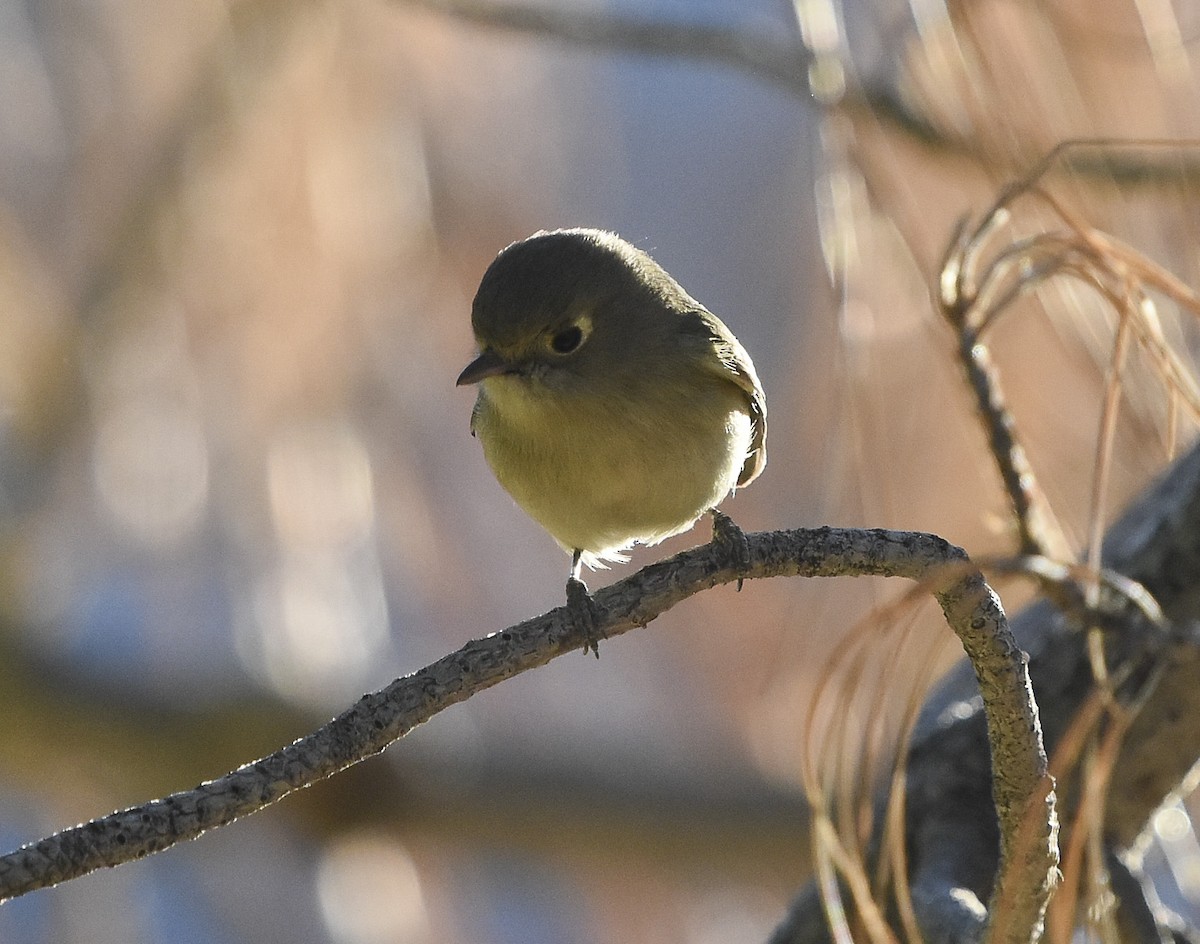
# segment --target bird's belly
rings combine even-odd
[[[599,558],[620,559],[618,552],[636,542],[652,544],[690,528],[698,518],[725,498],[735,485],[750,446],[752,423],[739,398],[731,396],[727,410],[709,411],[708,416],[664,415],[636,424],[622,422],[620,417],[596,416],[566,420],[560,416],[540,418],[535,433],[501,417],[485,403],[476,423],[486,458],[498,480],[524,510],[567,550],[582,549],[589,564]]]

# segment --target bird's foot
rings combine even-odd
[[[735,567],[740,571],[748,570],[750,563],[750,554],[749,543],[743,530],[727,515],[716,509],[711,509],[713,541],[726,548]],[[739,576],[736,590],[741,591],[743,584],[743,578]]]
[[[604,612],[589,592],[586,584],[573,574],[568,579],[566,586],[567,606],[571,618],[578,630],[585,638],[583,650],[585,655],[590,651],[599,659],[598,644],[599,640],[598,627]]]

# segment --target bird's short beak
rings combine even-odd
[[[511,372],[515,369],[512,364],[494,351],[485,348],[461,373],[456,380],[456,386],[476,384],[486,378]]]

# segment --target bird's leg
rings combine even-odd
[[[574,549],[571,569],[566,585],[567,606],[573,620],[586,639],[583,650],[585,655],[591,650],[599,660],[598,637],[597,628],[603,613],[589,592],[585,583],[580,579],[582,549]]]
[[[714,508],[710,511],[713,521],[712,530],[714,542],[725,547],[728,551],[734,564],[740,572],[748,569],[750,562],[749,543],[743,531],[729,516]],[[741,591],[743,584],[743,578],[739,576],[736,590]]]

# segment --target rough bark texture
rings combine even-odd
[[[1168,638],[1156,634],[1144,620],[1114,619],[1105,626],[1108,661],[1135,667],[1124,687],[1127,692],[1144,683],[1153,672],[1161,672],[1124,740],[1105,809],[1104,831],[1118,854],[1132,846],[1162,803],[1186,787],[1200,751],[1200,647],[1195,625],[1200,614],[1200,449],[1197,445],[1144,493],[1109,531],[1104,550],[1104,566],[1140,583],[1152,594],[1173,628]],[[913,897],[928,941],[960,942],[981,940],[987,927],[986,903],[995,885],[1000,843],[991,792],[991,767],[987,731],[971,666],[963,663],[944,680],[926,702],[909,751],[907,830]],[[1084,632],[1049,604],[1039,601],[1012,620],[1014,636],[1030,655],[1030,671],[1048,750],[1051,757],[1094,687]],[[812,912],[821,906],[808,891],[797,898],[789,917],[772,938],[773,944],[828,940],[828,931]],[[1074,798],[1070,783],[1060,785],[1067,823]],[[1136,883],[1125,883],[1128,912],[1144,910],[1145,902],[1127,899]]]
[[[248,814],[378,752],[439,711],[505,679],[584,645],[584,632],[564,607],[476,641],[374,694],[370,694],[322,728],[267,757],[192,789],[74,827],[0,857],[0,898],[8,898],[156,852]],[[998,808],[1015,812],[1046,787],[1046,763],[1024,661],[1011,636],[997,598],[960,549],[935,536],[917,533],[823,528],[747,535],[745,543],[720,539],[648,567],[594,595],[600,618],[591,630],[601,639],[641,626],[693,593],[733,580],[785,576],[900,576],[929,581],[953,629],[976,659],[987,700],[987,713],[1002,745],[1006,777],[996,783]],[[1037,923],[1045,903],[1044,888],[1055,854],[1047,826],[1032,844],[1033,854],[1014,858],[1007,873],[1031,925]],[[1004,825],[1009,841],[1019,816],[1005,815]]]

